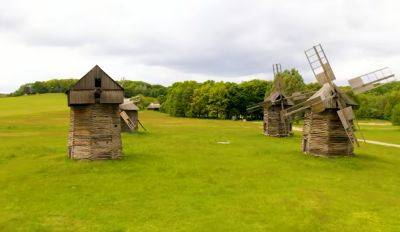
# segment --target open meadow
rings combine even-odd
[[[400,231],[400,148],[361,143],[355,157],[335,158],[321,158],[305,155],[300,150],[301,132],[296,131],[293,137],[280,139],[263,136],[260,122],[175,118],[158,112],[139,111],[140,120],[149,131],[132,134],[123,133],[123,159],[114,161],[75,161],[67,159],[67,139],[69,112],[65,94],[46,94],[0,99],[0,231],[210,231]],[[400,128],[386,123],[360,121],[366,139],[400,144]]]

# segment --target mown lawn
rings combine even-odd
[[[357,156],[350,158],[318,158],[305,155],[300,152],[300,133],[291,138],[278,139],[261,136],[261,123],[230,121],[175,118],[156,112],[140,112],[141,120],[148,129],[149,133],[123,134],[124,158],[119,161],[105,161],[99,162],[73,161],[66,159],[66,143],[69,117],[65,94],[47,94],[46,95],[0,99],[0,231],[232,231],[400,231],[400,149],[364,144],[356,150]],[[400,139],[399,129],[394,127],[390,136],[378,127],[376,131],[396,141]],[[218,144],[219,141],[229,141],[229,144]]]

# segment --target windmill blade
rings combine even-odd
[[[275,64],[271,65],[273,66],[273,73],[275,77],[278,73],[282,73],[282,68],[280,63]]]
[[[352,122],[355,118],[355,116],[351,106],[343,108],[337,111],[337,113],[341,122],[350,141],[354,146],[355,143],[358,147],[359,145],[358,140],[353,130],[352,126]]]
[[[301,103],[288,108],[280,112],[282,113],[281,117],[286,118],[296,113],[298,113],[322,103],[323,105],[323,101],[321,97],[317,97]]]
[[[355,116],[351,106],[347,107],[342,109],[343,110],[338,110],[337,113],[339,117],[344,128],[346,129],[350,127],[351,127],[350,121],[354,120],[355,118]]]
[[[366,142],[365,137],[363,132],[362,132],[361,128],[358,123],[358,120],[354,119],[353,122],[355,126],[356,124],[356,128],[359,133],[360,133],[361,137],[365,144]]]
[[[247,108],[246,109],[247,112],[253,112],[265,106],[266,107],[268,107],[269,103],[265,101],[258,103]]]
[[[273,69],[274,77],[274,90],[279,91],[283,90],[282,89],[283,84],[282,81],[282,77],[277,74],[283,73],[282,72],[282,68],[280,63],[277,63],[272,65]]]
[[[363,93],[376,88],[384,84],[392,82],[396,80],[394,75],[391,70],[387,67],[381,69],[379,69],[351,79],[348,81],[354,93],[357,94]]]
[[[311,91],[309,92],[302,92],[304,93],[298,92],[294,92],[290,97],[286,97],[286,99],[290,99],[294,101],[298,101],[307,99],[314,94],[315,94],[316,91]]]
[[[312,70],[314,75],[319,83],[322,85],[326,83],[331,82],[336,79],[329,62],[323,49],[321,44],[318,44],[309,49],[305,50],[305,54]]]

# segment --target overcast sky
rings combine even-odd
[[[108,1],[58,0],[42,1],[0,0],[0,92],[11,92],[24,83],[55,78],[81,77],[96,64],[100,65],[110,76],[117,80],[124,78],[168,85],[174,82],[188,79],[202,81],[209,79],[239,82],[255,78],[264,79],[271,79],[271,64],[280,62],[284,68],[297,67],[307,81],[314,81],[303,51],[317,43],[322,43],[336,75],[338,84],[343,84],[348,78],[389,65],[394,73],[400,72],[400,1],[322,1],[254,1],[250,0],[236,1],[201,0],[197,1],[182,0],[156,1],[150,0],[128,1],[113,0]]]

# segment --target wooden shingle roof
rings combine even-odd
[[[315,94],[310,97],[307,101],[320,97],[324,103],[325,108],[338,108],[337,104],[334,98],[333,99],[334,94],[341,94],[341,97],[347,106],[358,106],[358,104],[346,94],[344,93],[339,93],[342,91],[339,91],[337,86],[333,84],[334,88],[333,90],[331,86],[329,83],[325,83]]]
[[[286,95],[281,92],[282,91],[278,91],[274,90],[276,91],[271,92],[269,96],[265,98],[264,102],[269,102],[273,104],[280,102],[282,98],[284,101],[284,105],[294,105],[293,101],[292,101],[285,96]]]

